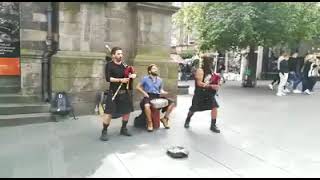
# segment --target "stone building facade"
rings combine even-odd
[[[165,89],[171,92],[172,97],[176,100],[177,88],[177,71],[178,65],[170,59],[171,21],[171,15],[179,9],[173,6],[169,2],[20,2],[20,64],[21,70],[19,86],[22,95],[36,96],[43,101],[50,99],[57,91],[66,91],[70,96],[77,115],[94,113],[96,94],[108,88],[104,75],[104,68],[106,51],[105,43],[111,47],[118,46],[123,48],[126,63],[135,67],[138,77],[134,82],[134,86],[146,72],[146,67],[151,63],[159,64],[160,70],[160,76],[164,79]],[[134,89],[133,96],[135,109],[139,108],[138,103],[142,97]]]

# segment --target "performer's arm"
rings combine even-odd
[[[160,94],[165,95],[167,95],[169,93],[163,89],[163,82],[161,80],[160,89]]]
[[[145,96],[143,97],[149,97],[148,93],[146,93],[143,89],[142,84],[139,82],[136,87],[137,90]]]
[[[110,77],[110,82],[124,83],[128,83],[129,79],[130,78],[116,78]]]
[[[160,93],[165,95],[169,93],[168,92],[162,89],[161,88]]]
[[[208,89],[212,89],[217,90],[219,89],[219,85],[207,84],[202,81],[204,75],[204,71],[201,69],[197,69],[196,72],[195,77],[196,83],[198,87],[202,87]]]
[[[110,76],[112,76],[111,71],[111,69],[109,67],[109,63],[107,63],[105,67],[105,77],[107,82],[112,82],[123,83],[127,83],[129,80],[129,78],[114,78]]]

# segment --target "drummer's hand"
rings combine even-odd
[[[130,73],[129,78],[135,79],[136,78],[136,74],[131,74]]]
[[[149,98],[149,95],[146,93],[144,93],[144,97]]]
[[[167,91],[163,91],[162,90],[161,95],[167,95],[169,93]]]
[[[129,82],[129,78],[122,78],[120,82],[123,83],[128,83]]]

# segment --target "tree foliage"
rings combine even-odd
[[[279,44],[294,47],[302,41],[309,40],[319,37],[320,31],[320,8],[316,2],[228,2],[207,2],[209,3],[192,5],[181,9],[174,17],[174,23],[181,25],[187,28],[188,32],[192,32],[194,30],[199,32],[200,48],[206,50],[214,48],[218,50],[225,50],[237,47],[243,48],[260,46],[271,47]]]

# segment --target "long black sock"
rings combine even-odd
[[[194,113],[193,112],[189,112],[187,118],[186,117],[186,122],[188,122],[189,123],[191,119],[191,117],[192,117]]]
[[[103,123],[103,130],[107,130],[107,129],[109,126],[109,124],[107,124]]]
[[[122,121],[122,127],[120,128],[125,129],[128,122],[129,121]]]
[[[214,126],[216,125],[216,119],[212,119],[211,121],[211,125]]]

